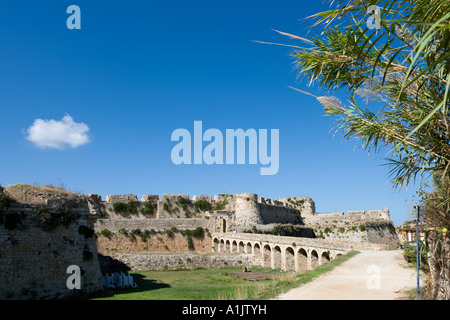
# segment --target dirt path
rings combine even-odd
[[[416,287],[416,272],[415,268],[406,267],[406,263],[400,250],[395,251],[364,251],[338,266],[331,271],[317,278],[311,282],[280,295],[277,299],[282,300],[390,300],[399,299],[405,290]]]

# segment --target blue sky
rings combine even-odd
[[[300,19],[328,8],[320,1],[253,0],[249,1],[57,1],[23,1],[1,0],[0,5],[0,150],[2,150],[0,184],[5,185],[18,183],[63,184],[72,190],[103,195],[112,194],[162,194],[166,193],[207,194],[251,192],[274,199],[285,196],[310,196],[315,202],[317,212],[382,209],[388,207],[395,225],[402,224],[406,219],[406,203],[411,203],[415,190],[413,185],[400,192],[392,188],[382,154],[369,154],[355,141],[347,141],[332,132],[333,118],[324,117],[321,105],[312,97],[287,88],[291,86],[318,94],[319,88],[308,88],[305,79],[297,78],[289,48],[254,43],[250,40],[289,43],[296,43],[275,33],[274,29],[305,36],[308,23]],[[195,120],[202,121],[204,129],[280,129],[279,172],[272,176],[260,175],[260,165],[174,165],[171,160],[171,151],[175,144],[170,138],[174,129],[185,128],[192,132]],[[40,118],[45,126],[50,120],[59,121],[68,115],[73,119],[73,126],[83,138],[87,133],[88,139],[66,148],[41,148],[28,139],[28,130]],[[68,30],[66,8],[73,3],[81,8],[81,30]],[[90,131],[79,129],[83,123]]]

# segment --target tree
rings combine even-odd
[[[391,155],[387,158],[394,187],[401,188],[418,177],[427,179],[434,173],[439,173],[443,180],[450,177],[450,122],[449,115],[450,57],[450,2],[445,0],[367,0],[349,0],[345,5],[343,0],[339,0],[333,9],[315,14],[311,18],[315,19],[306,38],[278,31],[282,35],[301,41],[305,46],[286,45],[295,49],[292,53],[299,74],[308,77],[310,84],[316,83],[327,92],[327,96],[315,97],[324,107],[326,116],[337,116],[336,129],[347,139],[355,138],[361,141],[363,148],[369,151],[389,150]],[[349,99],[348,105],[344,105],[340,100],[329,93],[346,88]],[[322,26],[322,32],[316,36],[311,32]],[[446,210],[443,214],[447,217],[450,213]],[[446,291],[450,292],[447,279]],[[445,226],[437,225],[441,230]]]
[[[329,93],[346,87],[351,104],[345,107],[338,98],[331,96],[316,97],[324,105],[326,114],[338,116],[337,130],[343,132],[347,139],[354,137],[362,140],[364,149],[377,151],[386,147],[392,148],[392,154],[389,160],[394,186],[401,188],[418,175],[423,176],[438,170],[449,176],[450,163],[448,93],[450,82],[450,2],[442,0],[388,1],[372,0],[368,1],[354,0],[343,6],[340,0],[337,8],[314,15],[317,20],[311,28],[326,24],[321,35],[305,38],[283,32],[279,33],[304,42],[308,47],[290,46],[296,48],[292,53],[299,73],[308,77],[311,84],[316,82]],[[379,6],[380,29],[372,29],[373,25],[368,24],[368,10],[369,6]],[[362,107],[360,100],[380,102],[380,107],[375,110]]]

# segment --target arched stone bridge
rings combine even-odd
[[[310,270],[339,256],[347,253],[352,250],[349,246],[338,245],[331,241],[322,239],[316,239],[295,237],[279,236],[260,234],[232,233],[215,233],[212,238],[214,252],[223,252],[239,254],[249,254],[253,255],[254,263],[263,267],[268,267],[274,269],[279,269],[300,272],[306,270]]]

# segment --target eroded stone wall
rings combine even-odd
[[[58,299],[71,296],[95,292],[103,290],[101,274],[97,257],[97,250],[95,237],[87,208],[79,208],[70,211],[74,218],[69,225],[43,226],[38,211],[41,206],[20,204],[12,204],[8,209],[3,211],[0,227],[0,299]],[[71,274],[67,274],[67,268],[72,265],[78,266],[81,271],[81,289],[68,289],[66,282]],[[61,212],[51,214],[66,214]]]

